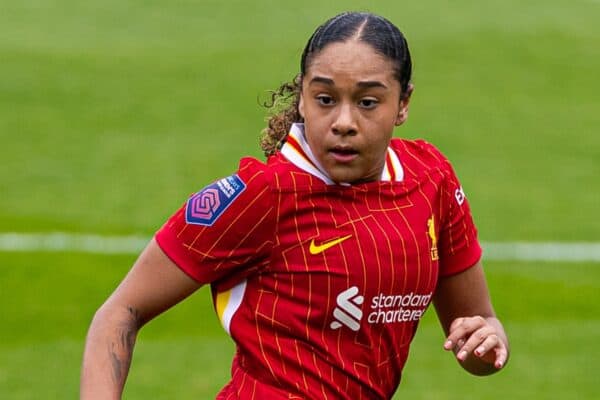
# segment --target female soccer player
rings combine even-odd
[[[411,93],[411,59],[405,38],[393,24],[381,17],[365,13],[342,13],[320,26],[309,40],[302,55],[299,77],[280,91],[281,96],[291,96],[291,107],[271,119],[262,144],[269,157],[266,163],[244,157],[236,173],[212,183],[194,195],[159,230],[115,292],[97,312],[89,330],[83,364],[81,398],[119,398],[127,376],[137,331],[148,321],[190,295],[202,285],[210,282],[217,315],[237,346],[230,381],[217,396],[221,399],[390,399],[397,388],[417,324],[432,301],[447,336],[443,348],[454,351],[459,364],[472,374],[485,375],[501,369],[508,360],[508,342],[502,326],[494,314],[481,265],[481,252],[466,198],[449,162],[436,148],[426,142],[392,139],[393,128],[406,121]]]

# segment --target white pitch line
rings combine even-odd
[[[499,243],[489,242],[483,242],[482,246],[484,250],[484,260],[517,261],[549,261],[572,262],[600,262],[600,243],[590,242],[503,242]]]
[[[74,252],[104,254],[131,254],[138,253],[145,247],[149,240],[149,237],[133,236],[104,236],[92,234],[73,234],[58,232],[52,233],[0,233],[0,251],[9,252]]]
[[[0,233],[0,252],[75,252],[99,254],[137,254],[144,248],[150,239],[149,237],[131,235],[127,236],[105,236],[93,234],[73,234],[57,232],[53,233]],[[549,261],[572,262],[600,262],[600,242],[481,242],[484,250],[484,260],[511,261]]]

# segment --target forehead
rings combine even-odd
[[[355,40],[349,40],[351,41],[331,43],[324,48],[312,58],[307,66],[306,76],[309,81],[311,77],[318,76],[329,78],[338,83],[352,81],[378,80],[391,85],[396,81],[394,74],[394,63],[390,60],[377,52],[368,44]]]

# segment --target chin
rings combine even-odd
[[[341,171],[329,171],[329,175],[332,180],[338,184],[345,183],[353,184],[360,183],[373,180],[373,179],[366,178],[362,175],[352,171]]]

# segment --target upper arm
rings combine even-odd
[[[275,241],[276,202],[263,166],[251,160],[243,163],[237,174],[218,180],[191,196],[181,208],[171,216],[155,235],[155,240],[163,251],[189,276],[199,282],[206,283],[228,280],[239,282],[267,265]]]
[[[495,316],[483,270],[481,261],[478,261],[476,264],[460,273],[440,278],[434,298],[434,305],[440,321],[445,332],[448,333],[451,324],[455,318],[479,315],[485,318]]]
[[[202,285],[195,281],[187,275],[169,259],[153,239],[142,252],[127,275],[104,305],[108,307],[124,307],[134,311],[140,324],[144,323],[176,304],[191,294]]]

